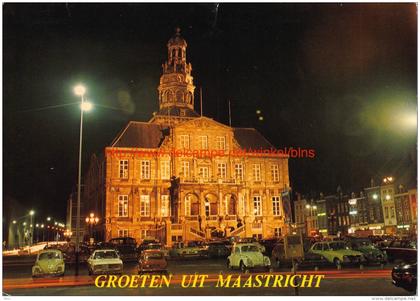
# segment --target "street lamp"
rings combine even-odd
[[[29,214],[30,216],[30,236],[29,245],[31,246],[33,243],[33,217],[35,213],[35,211],[34,210],[30,210]]]
[[[80,84],[74,87],[74,93],[81,98],[80,108],[81,108],[80,126],[79,145],[78,175],[77,196],[76,233],[76,262],[75,275],[78,275],[79,269],[79,253],[80,231],[80,208],[81,186],[81,179],[82,157],[82,152],[83,130],[83,112],[88,111],[92,109],[92,105],[90,103],[86,102],[84,96],[86,92],[86,88]]]
[[[87,218],[85,219],[86,223],[89,225],[90,233],[90,237],[94,236],[93,235],[93,226],[97,224],[99,222],[99,218],[97,217],[95,217],[94,213],[90,213],[89,217],[85,217]]]

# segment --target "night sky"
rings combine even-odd
[[[393,175],[414,185],[417,175],[416,130],[401,125],[398,116],[417,113],[417,4],[195,4],[3,4],[3,153],[4,205],[18,204],[24,208],[34,207],[39,215],[51,214],[64,220],[68,195],[76,185],[80,112],[72,87],[82,81],[88,88],[87,96],[95,105],[95,109],[85,115],[83,164],[86,168],[90,156],[103,150],[129,120],[147,121],[158,108],[157,88],[162,64],[166,59],[166,44],[178,25],[188,43],[187,60],[192,63],[195,86],[203,88],[204,115],[223,123],[228,124],[228,99],[232,103],[232,126],[255,127],[278,148],[289,147],[313,148],[316,152],[316,159],[291,159],[289,164],[292,189],[304,193],[334,193],[339,184],[345,192],[357,191],[369,185],[371,178]],[[261,110],[264,120],[259,122],[256,110]],[[200,104],[196,101],[196,112]]]

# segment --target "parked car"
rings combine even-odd
[[[88,269],[89,275],[111,273],[122,274],[123,268],[123,262],[120,257],[117,251],[113,249],[100,249],[94,251],[87,261],[88,265]]]
[[[65,272],[65,263],[63,257],[62,251],[55,249],[48,249],[46,250],[41,250],[37,256],[36,261],[32,269],[32,277],[51,276],[63,276]]]
[[[351,249],[361,252],[364,256],[367,261],[367,263],[382,263],[382,264],[387,262],[387,257],[386,253],[382,251],[373,244],[370,239],[366,238],[348,238],[348,245],[349,245]]]
[[[394,240],[388,246],[383,249],[386,253],[390,262],[398,262],[412,263],[417,261],[417,245],[416,241],[406,240]]]
[[[227,247],[225,242],[221,241],[215,241],[213,242],[209,242],[208,245],[207,252],[207,256],[210,258],[227,258],[230,254],[231,252],[229,248]]]
[[[263,254],[267,256],[271,256],[272,252],[273,249],[275,245],[279,242],[279,238],[272,238],[268,239],[263,239],[259,241],[259,244],[263,246],[264,248]]]
[[[206,251],[206,250],[192,242],[185,244],[187,243],[181,242],[175,242],[169,252],[170,256],[175,258],[196,257],[205,257],[207,252]]]
[[[142,252],[140,253],[142,253],[147,250],[157,250],[161,251],[164,255],[165,258],[168,258],[169,256],[169,251],[163,244],[159,243],[150,243],[146,245],[145,245]]]
[[[137,249],[139,255],[142,251],[145,250],[148,245],[151,244],[159,243],[160,242],[156,239],[152,237],[148,237],[144,238],[140,245],[139,245]]]
[[[263,268],[270,272],[271,268],[271,262],[269,257],[263,255],[260,249],[253,243],[235,243],[232,248],[232,252],[227,260],[227,268],[232,269],[239,268],[243,273],[250,269]]]
[[[122,260],[126,262],[129,261],[137,261],[138,255],[137,248],[137,244],[135,239],[130,237],[117,237],[119,238],[114,238],[109,240],[109,243],[118,251],[120,255]]]
[[[415,293],[417,289],[417,261],[416,263],[410,264],[405,264],[405,263],[395,266],[392,271],[392,282],[395,286],[403,288],[408,291],[411,292]]]
[[[340,266],[344,264],[360,264],[366,261],[362,253],[358,251],[351,250],[344,241],[324,241],[322,242],[318,242],[314,243],[310,249],[310,253],[318,254],[322,256],[327,259],[330,263],[334,263],[336,266]]]
[[[320,267],[331,265],[331,264],[326,258],[321,255],[313,253],[308,252],[304,252],[304,258],[297,258],[296,260],[299,267],[307,268]],[[274,247],[272,251],[271,258],[272,265],[278,268],[285,267],[291,267],[292,263],[291,259],[286,259],[285,256],[284,241],[279,241]]]
[[[265,251],[265,247],[258,242],[256,238],[252,237],[247,237],[245,238],[238,238],[236,242],[239,243],[252,243],[256,245],[263,254]]]
[[[163,252],[159,250],[153,249],[147,249],[149,250],[144,250],[141,254],[139,258],[138,271],[139,274],[147,272],[162,272],[166,273],[167,271],[167,262],[166,260]]]

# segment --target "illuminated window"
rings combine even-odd
[[[262,214],[261,201],[261,196],[254,196],[253,199],[254,211],[254,215],[259,216],[263,215]]]
[[[161,213],[162,217],[168,217],[169,215],[169,195],[161,195]]]
[[[393,206],[390,207],[391,218],[394,218],[395,216],[395,211]]]
[[[206,136],[199,136],[200,149],[208,149],[208,137]]]
[[[226,148],[226,138],[223,136],[217,136],[216,139],[216,145],[218,150],[225,150]]]
[[[191,214],[191,196],[189,195],[185,197],[185,214],[186,216],[190,216]]]
[[[161,161],[161,179],[166,180],[170,179],[170,161]]]
[[[128,160],[120,160],[119,163],[119,178],[126,179],[128,179]]]
[[[206,181],[209,177],[209,168],[207,167],[199,167],[199,175],[202,179],[206,179]]]
[[[279,166],[277,164],[273,164],[271,167],[271,171],[272,181],[274,182],[278,182],[279,180]]]
[[[189,149],[189,136],[187,135],[180,135],[180,147],[183,149]]]
[[[243,164],[241,163],[236,163],[235,166],[235,178],[242,181],[243,179]]]
[[[141,179],[150,179],[150,161],[146,160],[142,160],[141,163],[141,176],[140,174]]]
[[[223,178],[221,179],[225,179],[227,174],[226,163],[218,163],[218,177]]]
[[[254,181],[261,181],[261,165],[259,164],[253,164],[253,177]]]
[[[118,232],[118,237],[128,237],[129,235],[128,229],[119,229]]]
[[[141,195],[140,198],[140,216],[150,216],[150,196],[148,195]]]
[[[121,217],[128,217],[128,195],[119,195],[118,198],[118,216]]]
[[[272,197],[273,211],[273,215],[275,216],[279,216],[281,215],[280,206],[280,197],[278,196],[274,196]]]
[[[274,236],[277,237],[281,237],[281,228],[274,228]]]
[[[181,164],[181,172],[183,177],[188,179],[190,177],[190,173],[189,162],[187,161],[182,161]]]

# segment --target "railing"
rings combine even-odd
[[[208,216],[207,215],[206,220],[217,220],[217,216]]]
[[[227,217],[226,215],[225,220],[236,220],[236,216],[232,215],[228,216]]]
[[[231,237],[232,236],[236,236],[245,231],[245,226],[242,226],[230,232]]]
[[[182,224],[172,224],[171,226],[171,230],[182,230]]]
[[[185,219],[189,221],[197,221],[198,220],[198,216],[186,216]]]
[[[193,234],[198,236],[202,238],[205,238],[205,233],[196,229],[192,228],[190,228],[190,232]]]

